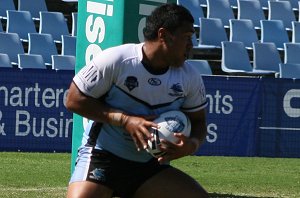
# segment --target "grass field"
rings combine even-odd
[[[186,157],[172,162],[172,164],[193,176],[205,187],[212,197],[243,197],[247,198],[264,197],[275,197],[300,198],[300,159],[264,158],[249,158],[227,157],[205,157]],[[49,154],[41,153],[26,153],[0,152],[0,198],[63,198],[66,194],[66,190],[70,174],[70,154],[53,153]]]

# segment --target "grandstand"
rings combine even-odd
[[[49,0],[1,0],[0,5],[0,15],[1,23],[0,32],[2,32],[1,37],[5,34],[16,33],[19,37],[20,41],[18,45],[24,48],[20,50],[16,50],[12,45],[8,45],[4,42],[0,43],[0,54],[7,54],[14,57],[9,57],[13,68],[20,68],[16,59],[19,53],[31,55],[42,55],[43,61],[46,69],[52,69],[51,55],[71,56],[75,56],[76,53],[66,54],[63,52],[63,48],[73,52],[75,52],[76,44],[69,46],[62,42],[63,36],[73,36],[76,43],[75,29],[77,24],[72,20],[75,20],[74,15],[77,14],[77,9],[78,3],[75,1]],[[37,38],[40,39],[36,41],[37,36],[32,36],[35,34],[47,35],[47,39]],[[74,70],[75,65],[74,61],[70,68]],[[50,43],[46,45],[42,45],[41,42]],[[29,65],[34,64],[34,60],[31,64],[29,61]],[[54,47],[49,48],[49,44]],[[28,61],[34,59],[30,58]],[[47,57],[44,56],[48,53]],[[74,49],[69,49],[71,47]],[[48,51],[53,48],[53,50]]]

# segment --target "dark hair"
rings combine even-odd
[[[166,28],[168,31],[173,32],[185,22],[195,23],[193,17],[189,11],[184,7],[173,3],[171,4],[165,4],[153,10],[153,12],[146,19],[146,25],[143,31],[144,36],[145,40],[153,40],[157,38],[157,33],[160,27],[161,28]]]

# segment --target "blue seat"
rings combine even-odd
[[[7,13],[7,27],[6,32],[10,32],[17,33],[22,41],[24,42],[28,42],[28,33],[37,33],[34,22],[32,19],[30,12],[26,11],[16,11],[8,10]]]
[[[42,55],[36,54],[18,54],[18,67],[21,69],[47,69],[47,68],[43,59]]]
[[[63,35],[62,36],[62,43],[61,54],[64,55],[69,55],[76,56],[76,38],[75,36]]]
[[[65,55],[52,55],[52,69],[59,70],[70,70],[74,71],[75,69],[75,64],[76,60],[75,56]]]
[[[70,35],[66,19],[63,14],[64,13],[58,12],[40,12],[40,20],[39,33],[51,34],[55,42],[60,43],[61,43],[61,35]]]
[[[0,19],[7,19],[7,15],[6,11],[9,10],[16,10],[15,3],[14,5],[14,0],[0,0]]]
[[[191,13],[194,19],[194,25],[198,27],[200,26],[199,22],[199,18],[201,18],[205,17],[204,14],[204,13],[200,4],[200,1],[198,0],[178,0],[178,4],[183,6],[187,8]]]
[[[72,12],[72,30],[71,35],[73,36],[77,36],[77,25],[78,13],[76,12]]]
[[[221,19],[224,26],[225,27],[229,27],[229,19],[233,19],[235,18],[234,13],[230,5],[230,4],[229,0],[207,0],[207,18],[219,18]]]
[[[247,19],[252,20],[252,21],[254,25],[255,29],[261,29],[260,20],[266,20],[265,15],[259,0],[238,0],[238,4],[237,19]]]
[[[39,12],[42,11],[48,11],[47,4],[46,5],[46,0],[18,0],[18,10],[23,11],[29,11],[31,14],[33,18],[33,20],[40,20],[40,17]]]
[[[293,21],[292,24],[292,42],[295,43],[299,43],[300,41],[300,22],[298,21]]]
[[[51,55],[56,55],[58,54],[56,46],[54,41],[51,35],[50,34],[45,34],[33,33],[29,34],[29,40],[28,53],[31,54],[41,54],[45,62],[46,66],[50,66],[52,64]]]
[[[268,20],[282,20],[285,28],[288,30],[291,30],[292,28],[292,21],[296,21],[296,18],[290,2],[288,1],[269,1],[268,4]]]
[[[284,63],[295,63],[300,64],[300,43],[284,43]]]
[[[269,7],[268,9],[268,1],[270,0],[259,0],[263,10],[264,10],[268,11]],[[274,1],[276,0],[272,0],[270,1]]]
[[[199,71],[201,75],[211,75],[213,74],[210,66],[207,60],[190,59],[189,59],[185,61],[187,62],[191,65],[192,65]]]
[[[288,42],[289,42],[289,37],[287,32],[284,26],[283,21],[279,20],[261,20],[261,42],[273,42],[279,50],[283,50],[283,43]]]
[[[223,41],[222,44],[222,52],[221,67],[222,71],[227,73],[241,75],[269,75],[273,73],[273,72],[257,70],[253,69],[252,65],[251,64],[248,52],[243,43],[244,42],[235,41],[229,42],[231,41]]]
[[[0,32],[0,53],[3,53],[8,55],[13,65],[17,65],[18,63],[18,59],[17,55],[20,54],[24,54],[24,49],[22,43],[18,34],[14,33],[8,33]]]
[[[252,49],[252,44],[253,42],[257,42],[259,41],[258,36],[252,21],[248,19],[230,19],[230,32],[229,41],[239,41],[243,42],[247,49]]]
[[[3,53],[0,53],[0,68],[11,68],[13,67],[11,63],[10,59],[8,55]]]
[[[281,63],[279,66],[280,70],[279,77],[282,78],[291,78],[300,79],[300,64],[290,63]]]
[[[224,41],[228,41],[228,37],[225,29],[221,19],[217,18],[200,18],[200,23],[199,42],[199,46],[204,46],[214,48],[221,48],[221,42]]]
[[[279,63],[282,63],[280,55],[277,49],[275,44],[270,42],[271,43],[265,43],[255,42],[257,43],[253,43],[253,68],[259,70],[263,70],[273,72],[275,73],[279,73]]]

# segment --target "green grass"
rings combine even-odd
[[[172,164],[196,178],[212,197],[277,197],[296,198],[300,197],[300,159],[264,158],[215,157],[205,157],[186,157],[172,162]],[[70,160],[71,154],[51,153],[28,153],[0,152],[0,198],[61,198],[66,196],[66,191],[70,174]]]

